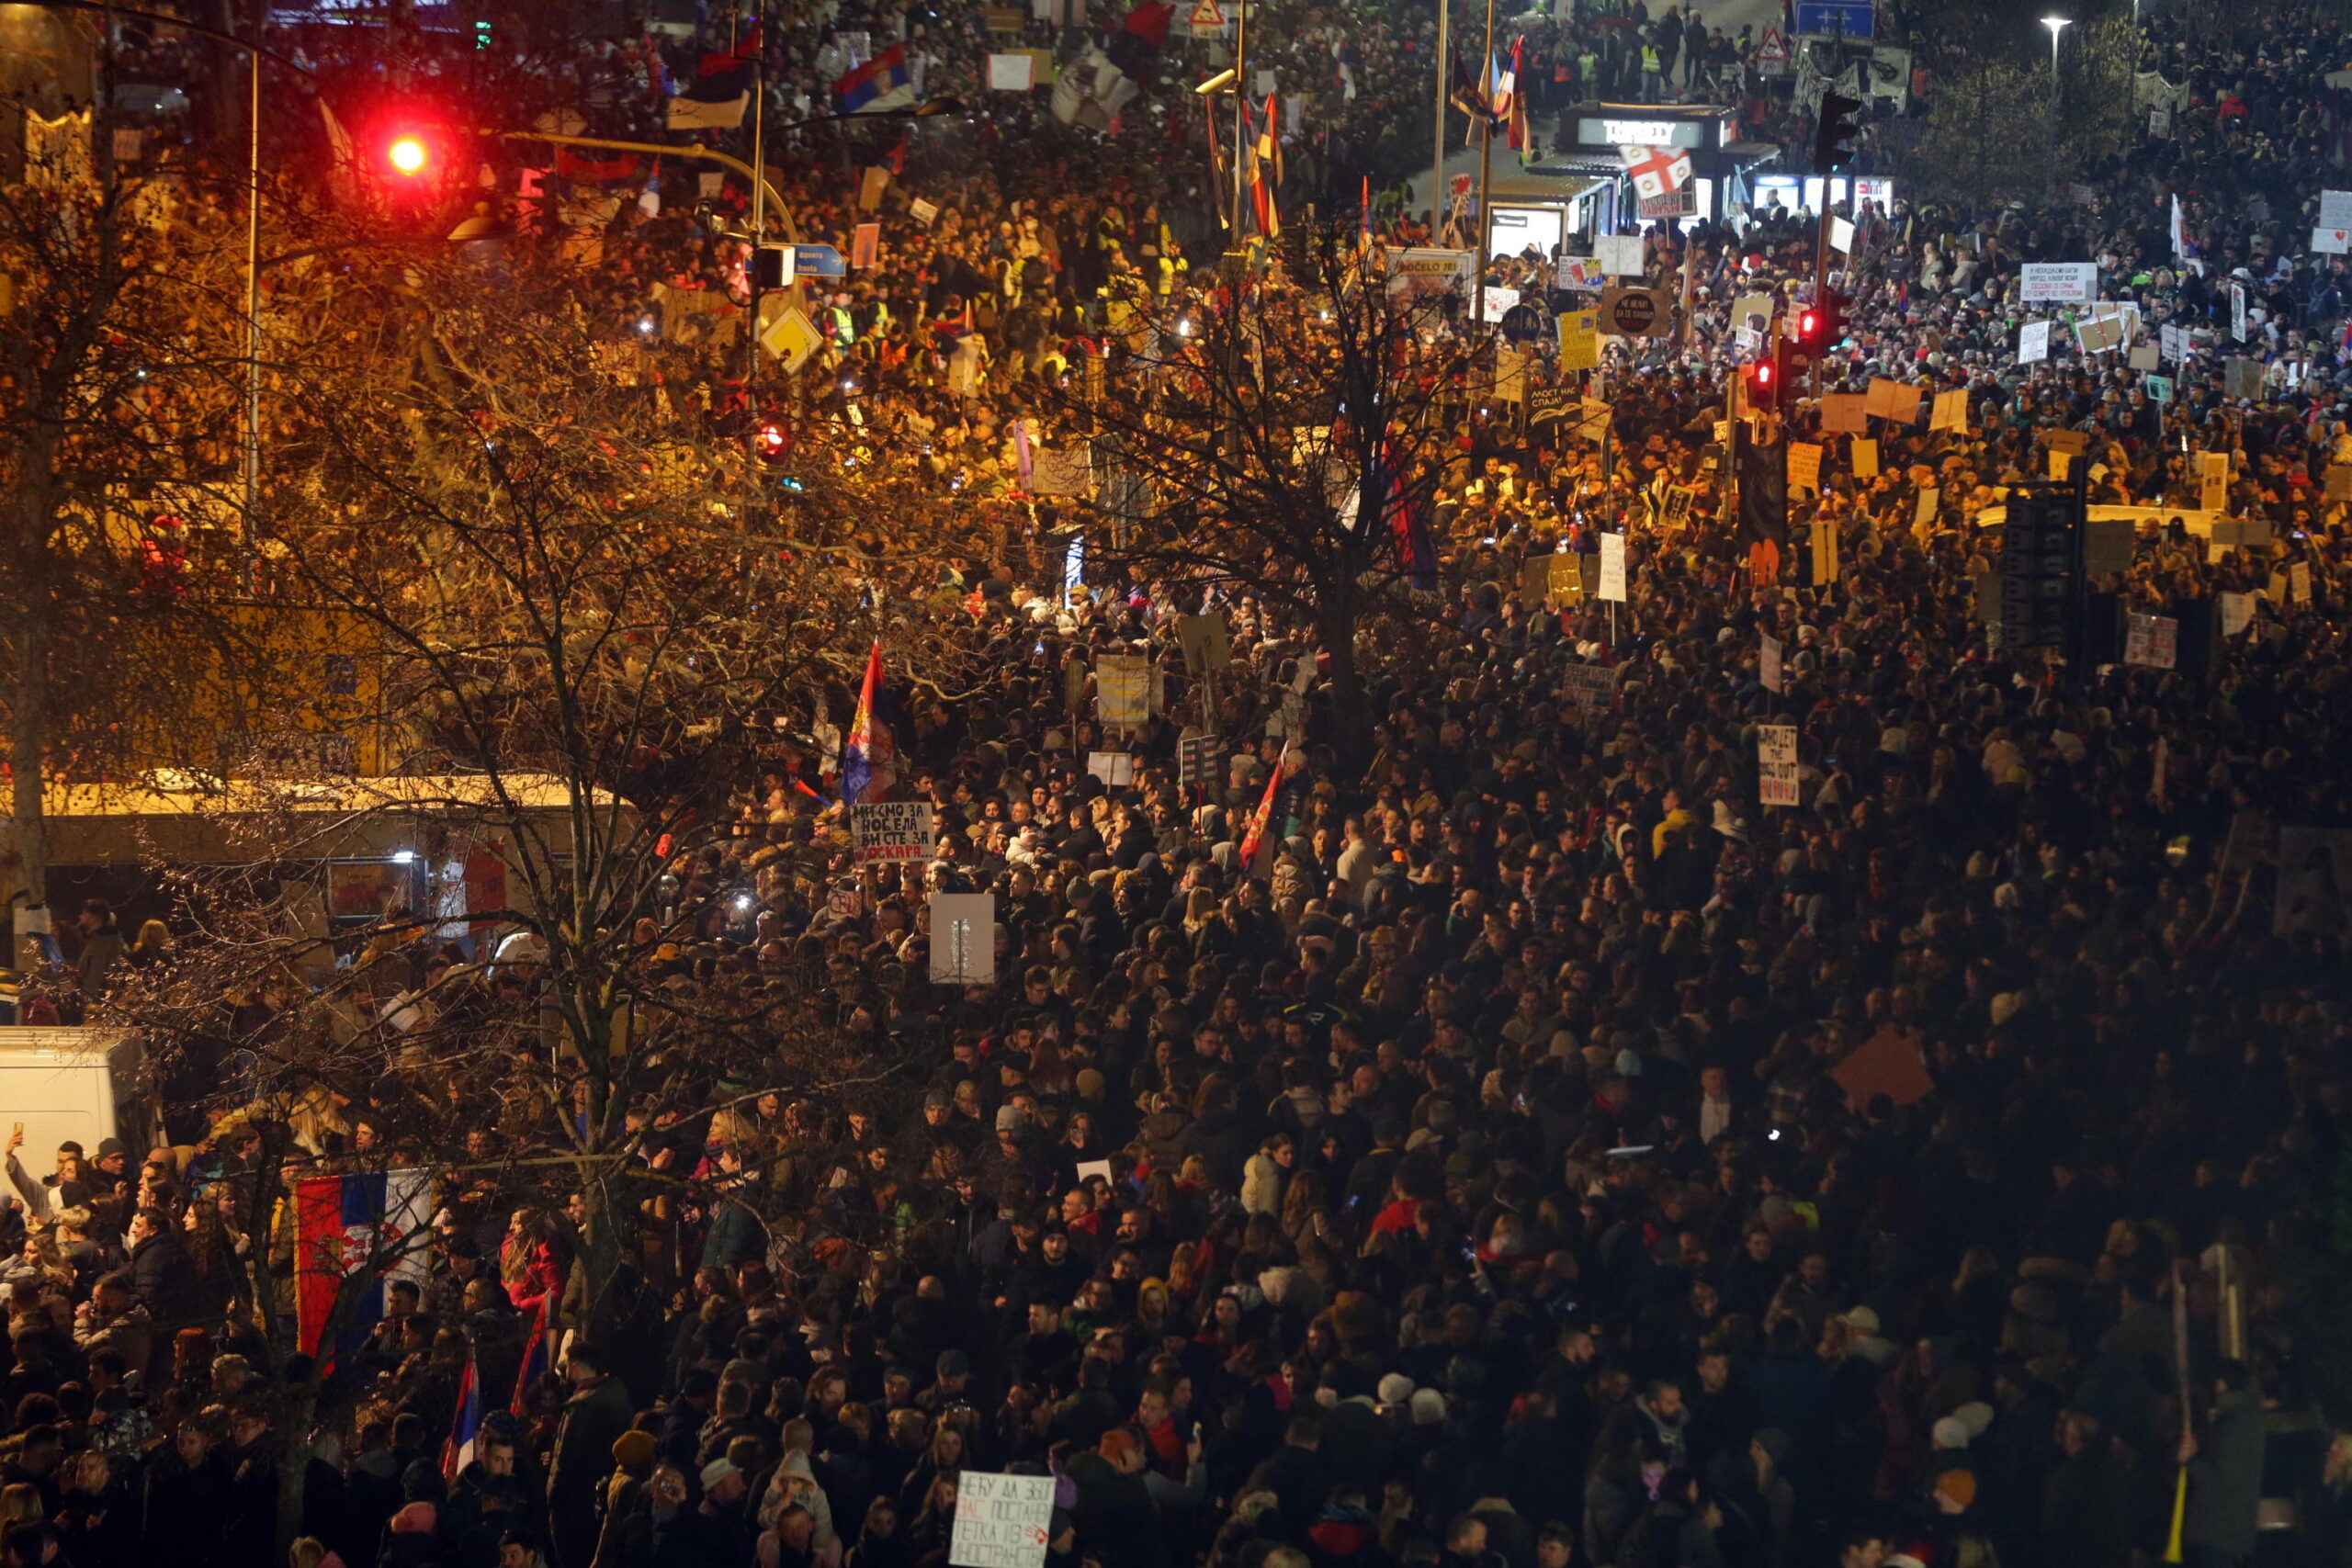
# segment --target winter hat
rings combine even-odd
[[[1973,1401],[1955,1409],[1951,1418],[1961,1422],[1966,1428],[1972,1441],[1984,1433],[1993,1422],[1996,1413],[1990,1404],[1983,1401]]]
[[[1933,1447],[1939,1450],[1966,1449],[1972,1438],[1967,1425],[1955,1416],[1948,1416],[1936,1420],[1931,1429]]]
[[[728,1478],[742,1474],[741,1469],[723,1456],[712,1461],[702,1468],[699,1480],[702,1488],[707,1494]]]
[[[1435,1425],[1443,1421],[1446,1414],[1444,1396],[1435,1388],[1419,1388],[1410,1395],[1409,1404],[1412,1421],[1417,1426]]]
[[[1955,1514],[1964,1511],[1974,1504],[1978,1489],[1977,1480],[1972,1472],[1962,1469],[1945,1472],[1933,1487],[1935,1499],[1945,1511]]]
[[[610,1454],[618,1468],[633,1472],[650,1467],[656,1456],[657,1447],[655,1434],[632,1428],[615,1439],[610,1448]]]
[[[1382,1377],[1376,1386],[1378,1401],[1385,1405],[1403,1405],[1411,1399],[1414,1385],[1409,1378],[1401,1373],[1392,1372]]]

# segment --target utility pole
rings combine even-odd
[[[1474,332],[1484,325],[1485,276],[1487,263],[1492,114],[1482,114],[1479,124],[1479,160],[1478,209],[1473,225],[1475,240]],[[1485,52],[1481,66],[1485,85],[1483,107],[1492,110],[1491,96],[1495,85],[1495,0],[1486,0]]]
[[[1450,61],[1449,30],[1450,0],[1438,0],[1438,29],[1436,50],[1433,136],[1433,159],[1431,168],[1430,244],[1439,245],[1445,190],[1444,172],[1446,110],[1448,100],[1448,75]]]

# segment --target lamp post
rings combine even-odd
[[[2058,75],[2060,38],[2064,28],[2071,24],[2071,19],[2055,16],[2048,16],[2041,18],[2041,25],[2050,29],[2052,44],[2052,64],[2053,83]]]

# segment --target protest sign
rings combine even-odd
[[[927,802],[890,802],[859,803],[852,807],[853,864],[863,864],[921,860],[929,857],[935,840],[933,807]]]
[[[1591,664],[1569,664],[1559,671],[1559,685],[1566,699],[1579,713],[1589,714],[1605,711],[1613,705],[1615,672],[1611,667]]]
[[[2020,269],[2020,300],[2025,303],[2044,302],[2090,304],[2097,297],[2097,265],[2090,263],[2027,263]]]
[[[1781,640],[1768,634],[1761,637],[1759,652],[1758,682],[1768,691],[1777,694],[1783,692],[1782,660],[1783,648]]]
[[[989,985],[995,979],[995,899],[992,894],[932,894],[928,899],[930,976],[934,983],[964,985]]]
[[[1794,725],[1763,725],[1758,728],[1759,798],[1762,805],[1793,807],[1799,804],[1799,792],[1796,728]]]
[[[1597,597],[1604,601],[1623,602],[1627,599],[1627,573],[1624,535],[1604,533],[1600,536],[1600,581]]]
[[[1104,725],[1125,728],[1141,726],[1149,714],[1148,660],[1140,656],[1102,654],[1096,659],[1097,715]]]
[[[1046,1553],[1057,1483],[1053,1475],[1012,1475],[964,1470],[958,1477],[948,1561],[952,1568],[1042,1568]]]

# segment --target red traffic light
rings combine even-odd
[[[1800,342],[1811,344],[1817,338],[1821,328],[1821,318],[1819,312],[1809,309],[1800,314],[1798,324],[1798,337]]]
[[[387,160],[395,171],[405,175],[414,175],[422,173],[429,161],[429,152],[424,142],[414,135],[404,135],[394,140],[387,149]]]
[[[1751,373],[1754,385],[1760,390],[1769,390],[1772,384],[1775,367],[1769,362],[1760,362],[1751,367]]]
[[[758,457],[763,460],[773,461],[784,456],[790,446],[790,436],[782,424],[773,422],[760,423],[755,432],[754,444]]]

